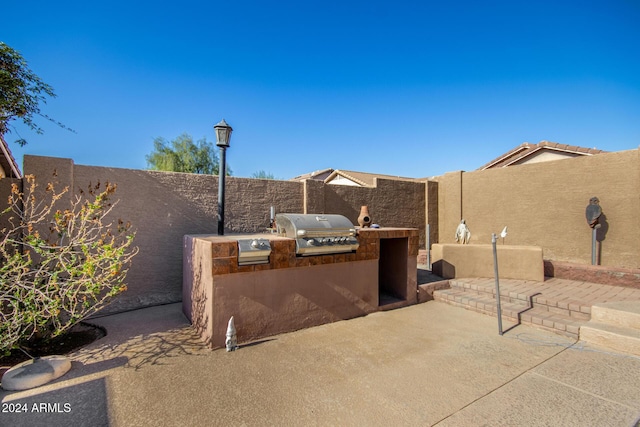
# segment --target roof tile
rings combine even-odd
[[[571,146],[566,144],[560,144],[556,142],[542,141],[537,144],[533,144],[526,142],[500,156],[477,169],[478,170],[482,170],[507,166],[525,158],[542,149],[549,149],[555,151],[561,151],[571,153],[586,155],[592,155],[602,153],[606,151],[575,146]]]

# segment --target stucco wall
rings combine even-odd
[[[454,237],[456,228],[462,218],[462,171],[454,171],[446,174],[438,178],[437,206],[438,212],[437,216],[438,220],[438,240],[431,243],[450,243],[455,241]]]
[[[466,173],[453,172],[439,177],[439,243],[453,243],[456,226],[463,217],[471,231],[471,243],[491,243],[491,233],[499,233],[504,226],[508,226],[508,235],[504,243],[514,245],[530,245],[543,247],[545,259],[587,264],[591,263],[591,231],[585,219],[585,210],[591,197],[596,196],[601,200],[603,228],[597,234],[601,241],[600,264],[617,267],[636,268],[640,266],[640,228],[638,224],[640,212],[640,166],[639,149],[571,159]]]
[[[491,233],[499,233],[506,224],[510,228],[505,244],[541,246],[546,259],[587,264],[591,261],[591,231],[586,223],[584,213],[590,197],[599,196],[604,214],[604,227],[599,233],[602,265],[632,268],[640,268],[640,226],[640,155],[638,149],[593,156],[474,172],[451,172],[424,183],[378,179],[375,188],[330,185],[310,180],[302,182],[228,177],[227,182],[225,220],[227,232],[252,233],[268,228],[270,205],[280,212],[333,213],[344,215],[356,224],[361,205],[367,205],[374,223],[387,227],[410,227],[420,229],[420,247],[424,248],[426,221],[430,222],[432,243],[453,243],[455,230],[462,217],[472,230],[471,243],[491,243]],[[108,310],[115,311],[181,300],[182,272],[182,237],[188,234],[217,233],[217,177],[200,175],[74,165],[71,159],[25,156],[23,168],[25,174],[34,174],[42,184],[53,180],[61,188],[69,184],[74,194],[91,183],[110,181],[119,186],[115,197],[121,199],[113,217],[131,221],[137,231],[136,243],[140,249],[128,276],[129,289]],[[0,202],[5,201],[12,181],[0,179]]]
[[[427,181],[425,184],[425,208],[426,222],[430,227],[430,241],[431,243],[439,241],[439,217],[438,212],[439,208],[438,197],[438,181]],[[426,242],[422,247],[426,247]]]
[[[425,183],[382,179],[377,179],[375,188],[332,185],[323,185],[325,206],[325,213],[338,213],[347,217],[356,225],[361,206],[367,205],[373,223],[378,224],[383,227],[396,227],[419,228],[420,244],[424,248],[426,223],[425,208]],[[320,194],[314,194],[309,197],[320,197]]]
[[[132,223],[136,232],[135,243],[140,250],[133,263],[127,277],[128,291],[117,298],[105,311],[112,312],[146,306],[180,301],[182,281],[182,240],[184,235],[217,233],[217,201],[218,181],[216,176],[75,165],[71,159],[25,156],[24,165],[25,174],[33,174],[42,185],[54,180],[59,188],[69,186],[72,194],[78,194],[80,189],[86,190],[88,186],[107,181],[118,184],[114,199],[119,200],[111,219],[115,221],[119,218]],[[226,179],[225,232],[252,232],[265,230],[269,224],[270,206],[275,206],[277,211],[301,212],[303,203],[302,184],[295,182],[251,179],[230,177]]]
[[[105,312],[115,312],[139,307],[180,301],[183,275],[182,261],[183,239],[184,235],[217,233],[217,203],[218,181],[216,176],[76,165],[69,159],[34,156],[24,156],[24,174],[34,174],[43,189],[48,181],[54,181],[58,188],[70,187],[70,196],[89,186],[108,181],[118,185],[114,199],[120,199],[111,218],[115,221],[120,218],[133,224],[136,234],[135,244],[140,248],[127,277],[128,291],[120,296]],[[252,233],[265,231],[269,224],[270,205],[278,212],[335,213],[345,215],[356,225],[361,205],[368,205],[374,221],[385,226],[408,227],[420,227],[422,242],[425,228],[425,184],[379,180],[377,188],[361,188],[326,185],[315,181],[300,182],[227,177],[226,182],[225,213],[225,233]],[[2,190],[1,196],[9,190]]]

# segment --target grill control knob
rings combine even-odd
[[[254,249],[259,247],[260,246],[260,242],[257,240],[253,240],[250,244],[253,249],[254,247]]]
[[[314,239],[308,239],[307,241],[308,245],[313,246],[314,246],[316,242],[315,241]]]

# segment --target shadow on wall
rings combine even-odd
[[[432,271],[434,274],[443,278],[456,278],[456,266],[450,263],[445,260],[436,260],[432,265]]]
[[[596,257],[597,255],[597,262],[596,260],[597,265],[602,265],[602,251],[603,243],[606,238],[607,233],[609,230],[609,224],[606,216],[603,212],[599,218],[600,227],[596,229],[596,240],[598,243],[597,252]]]
[[[214,276],[213,285],[206,286],[212,290],[206,305],[206,316],[211,316],[213,320],[213,336],[208,345],[214,348],[223,347],[228,319],[234,316],[238,340],[241,344],[266,337],[332,322],[361,316],[377,311],[378,307],[377,278],[377,260],[364,260],[359,262],[346,262],[311,265],[304,268],[292,268],[270,269],[238,274],[222,274]],[[194,325],[199,324],[198,313],[193,313]],[[206,285],[205,280],[199,286]]]
[[[224,307],[216,305],[215,309],[227,314],[217,317],[213,339],[207,344],[212,348],[224,348],[224,337],[227,326],[226,322],[230,316],[234,316],[239,344],[243,346],[248,342],[279,334],[307,328],[323,324],[366,315],[374,311],[372,304],[364,300],[358,295],[335,281],[326,281],[320,293],[317,284],[307,284],[299,282],[296,291],[289,291],[279,286],[264,289],[254,286],[244,288],[236,298],[227,298],[221,293],[215,296],[224,301]]]
[[[600,215],[599,222],[600,226],[596,231],[596,239],[598,242],[602,242],[606,239],[606,235],[609,230],[609,223],[607,222],[607,218],[605,214],[604,213]]]
[[[335,281],[327,280],[319,291],[318,283],[308,284],[298,280],[295,291],[285,284],[266,287],[260,286],[244,286],[236,297],[225,295],[225,291],[215,294],[219,301],[225,301],[223,307],[220,302],[214,309],[219,311],[220,315],[214,316],[215,320],[213,338],[209,344],[213,348],[224,347],[224,337],[229,317],[233,315],[235,320],[239,343],[243,345],[248,342],[284,333],[365,315],[375,311],[371,303],[363,300],[360,296]]]

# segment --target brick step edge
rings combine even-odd
[[[591,314],[591,304],[586,302],[575,300],[568,302],[534,294],[532,295],[509,291],[506,287],[501,290],[501,301],[506,301],[527,305],[542,306],[549,307],[549,311],[557,312],[561,310],[565,311],[569,314],[576,313],[576,317],[584,318],[588,320]],[[465,292],[473,292],[479,295],[490,295],[495,299],[495,287],[474,284],[452,279],[449,281],[451,289],[464,289]],[[577,315],[582,312],[583,316]]]
[[[588,322],[588,319],[583,319],[557,313],[552,313],[542,307],[537,307],[529,308],[520,304],[516,304],[506,303],[501,300],[501,306],[503,319],[507,319],[513,322],[529,325],[578,339],[580,327]],[[476,298],[447,290],[434,291],[434,300],[440,302],[497,317],[497,306],[495,299],[481,298]]]
[[[519,301],[515,303],[501,296],[501,306],[503,313],[509,310],[515,313],[523,312],[524,310],[533,311],[545,317],[553,316],[570,319],[572,321],[581,321],[585,322],[590,320],[590,315],[579,312],[566,310],[542,305],[533,304],[533,306],[523,304]],[[461,303],[466,303],[472,306],[478,306],[486,305],[493,308],[494,312],[497,305],[494,295],[482,294],[473,294],[463,290],[452,288],[434,292],[434,299],[436,296]],[[512,315],[516,317],[517,313]]]

